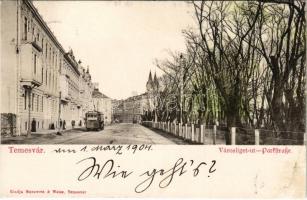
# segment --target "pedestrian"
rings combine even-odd
[[[67,129],[66,128],[66,121],[64,119],[63,124],[63,130]]]
[[[71,121],[72,129],[74,129],[75,124],[75,120],[73,120]]]
[[[61,130],[62,128],[63,123],[61,119],[60,120],[60,126]]]
[[[31,128],[31,132],[36,132],[36,122],[35,118],[32,119]]]

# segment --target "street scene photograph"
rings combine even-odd
[[[306,21],[304,0],[204,1],[61,1],[1,0],[1,102],[1,144],[151,144],[174,145],[304,145],[307,139],[306,130]]]

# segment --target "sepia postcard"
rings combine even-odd
[[[1,55],[0,101],[1,109],[0,172],[0,197],[28,198],[39,197],[68,198],[110,197],[245,198],[306,198],[306,93],[306,4],[305,0],[203,1],[59,1],[1,0],[1,10]]]

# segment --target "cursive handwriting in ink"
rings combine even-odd
[[[179,171],[179,176],[184,175],[182,174],[186,173],[186,170],[184,170],[187,163],[188,162],[184,162],[183,164],[183,158],[179,158],[171,169],[167,170],[161,169],[160,170],[154,169],[150,172],[149,170],[139,176],[143,176],[145,175],[149,177],[136,186],[135,191],[137,193],[141,193],[148,189],[151,185],[152,184],[154,179],[157,174],[161,176],[168,174],[165,178],[161,180],[159,186],[160,188],[164,188],[168,186],[173,180],[175,174]]]
[[[76,163],[79,164],[88,161],[90,162],[90,165],[79,175],[78,180],[78,181],[82,181],[86,179],[91,176],[97,178],[98,180],[102,174],[103,179],[104,178],[105,178],[112,177],[110,178],[120,177],[125,179],[126,178],[134,172],[132,171],[129,172],[125,170],[119,171],[114,170],[114,160],[112,159],[107,160],[103,165],[98,164],[95,157],[89,157],[84,159]],[[116,168],[120,168],[119,164]]]
[[[161,169],[154,168],[150,170],[147,170],[138,176],[142,178],[138,185],[134,189],[136,193],[141,193],[145,191],[153,185],[155,181],[158,181],[158,188],[165,188],[169,186],[175,179],[177,177],[191,173],[192,177],[197,177],[205,167],[208,171],[208,177],[216,171],[216,160],[212,160],[211,164],[204,162],[198,162],[191,160],[186,161],[182,158],[180,158],[168,168],[159,168]],[[89,178],[104,179],[109,177],[113,179],[117,177],[124,179],[135,173],[134,171],[122,170],[120,166],[115,164],[115,162],[112,158],[108,160],[103,163],[98,162],[95,157],[89,157],[84,159],[83,159],[76,163],[78,165],[85,165],[85,167],[80,174],[77,179],[79,181],[83,181]]]
[[[195,177],[199,175],[200,171],[200,169],[207,165],[207,163],[206,162],[202,162],[198,163],[193,160],[187,161],[185,162],[183,158],[179,158],[175,163],[172,168],[168,169],[154,169],[150,172],[149,170],[139,176],[146,176],[145,180],[144,180],[135,187],[135,192],[137,193],[141,193],[147,190],[153,183],[155,178],[161,177],[161,179],[158,185],[161,188],[165,188],[169,186],[172,182],[174,179],[175,175],[180,176],[181,176],[190,170],[193,171],[193,176]],[[213,168],[217,161],[213,160],[212,159],[212,164],[210,168],[209,167],[209,172],[210,174],[216,171],[217,170]]]
[[[216,169],[212,169],[216,163],[216,160],[212,160],[212,165],[209,170],[209,173],[212,173],[216,171]]]
[[[76,150],[74,149],[67,149],[57,148],[59,149],[55,149],[54,152],[59,153],[76,153]]]

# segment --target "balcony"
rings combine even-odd
[[[32,79],[27,80],[25,79],[21,79],[20,81],[22,86],[25,87],[29,88],[38,87],[42,85],[41,82],[39,82],[33,79],[31,80]]]
[[[33,86],[38,87],[43,84],[42,83],[42,78],[41,74],[42,74],[41,70],[42,70],[41,64],[41,60],[40,55],[37,51],[35,47],[33,47],[32,43],[27,43],[22,45],[21,50],[20,56],[21,60],[20,65],[21,74],[20,81],[22,86]],[[34,55],[33,53],[34,51],[35,53]],[[34,57],[35,54],[35,58]]]
[[[42,52],[42,48],[40,44],[36,41],[31,42],[32,45],[37,51]]]
[[[26,38],[23,38],[23,43],[24,45],[31,44],[38,52],[42,52],[42,50],[43,50],[41,45],[39,41],[37,41],[37,40],[33,35],[32,36],[30,32],[28,32]]]

